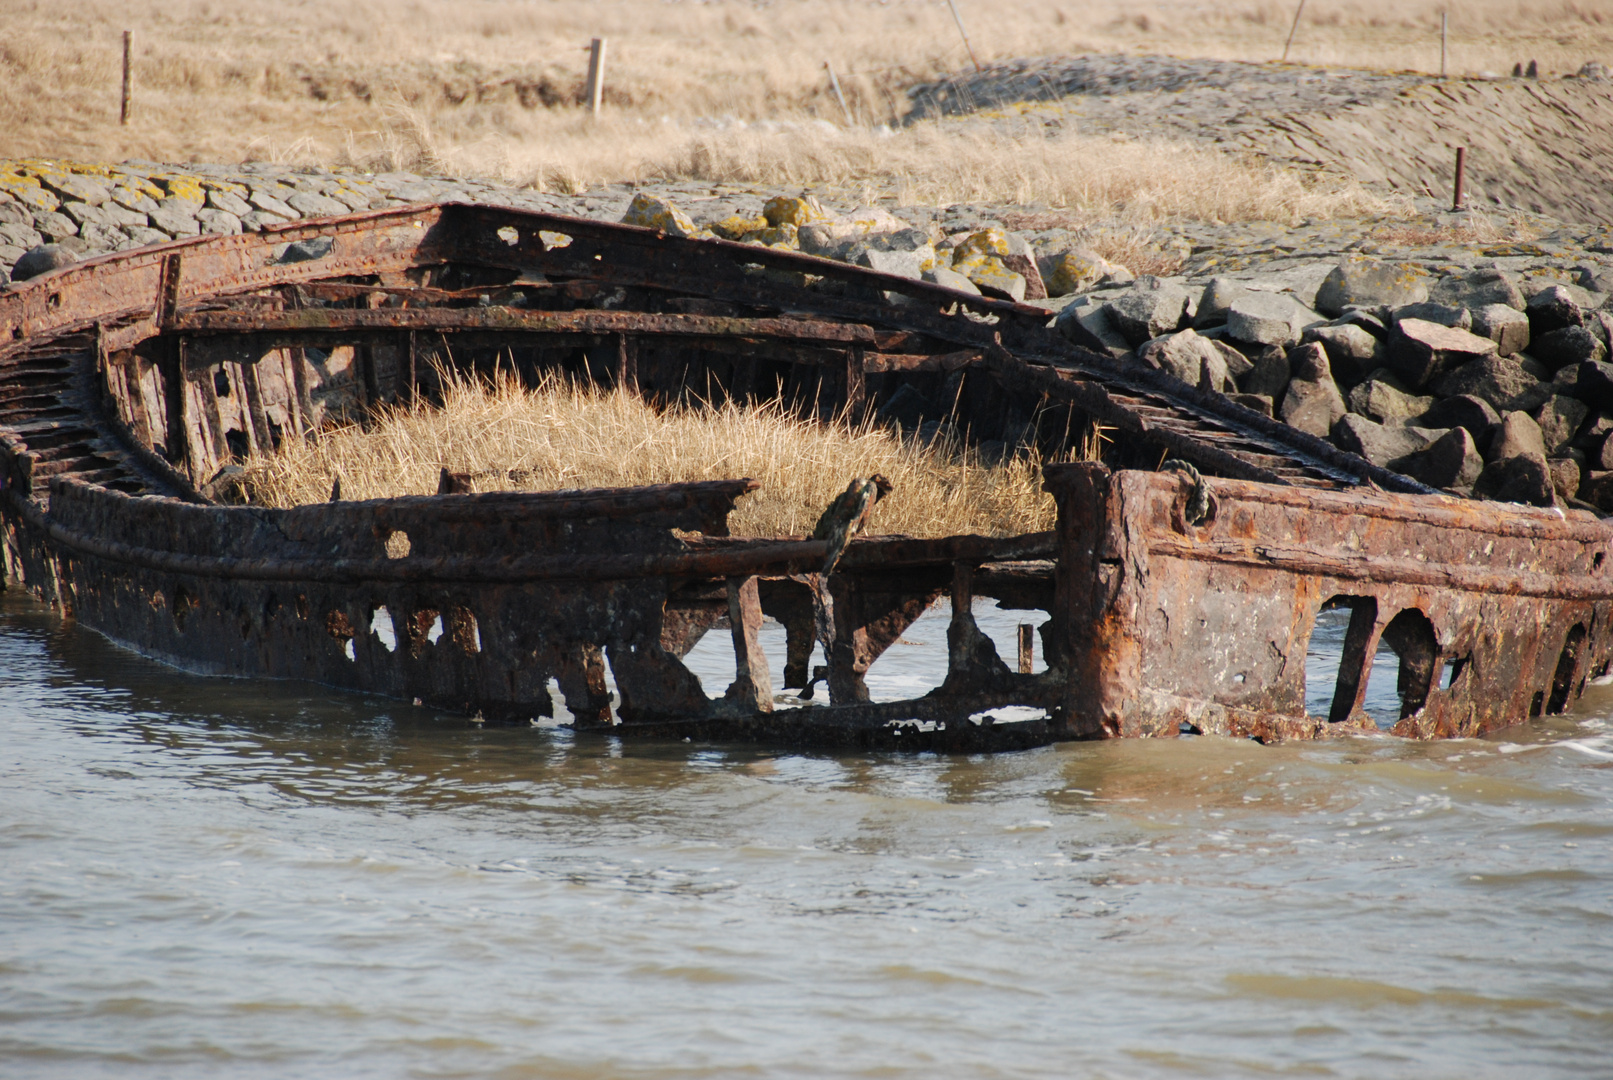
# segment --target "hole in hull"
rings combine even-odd
[[[394,625],[386,605],[381,605],[374,610],[370,624],[370,629],[377,637],[385,649],[390,653],[396,651],[397,643]]]
[[[1580,658],[1587,635],[1586,629],[1583,624],[1576,624],[1568,633],[1555,670],[1550,697],[1546,705],[1546,711],[1554,715],[1564,713],[1574,695],[1576,683],[1581,681],[1578,677]]]
[[[1331,722],[1345,721],[1355,709],[1367,665],[1366,647],[1377,616],[1377,601],[1372,597],[1337,595],[1325,602],[1317,616],[1307,647],[1305,676],[1306,706],[1308,714],[1324,716]]]

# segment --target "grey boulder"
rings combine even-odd
[[[1552,285],[1539,290],[1527,301],[1526,312],[1531,324],[1531,334],[1536,337],[1567,327],[1583,325],[1584,317],[1583,307],[1590,306],[1584,292],[1564,285]]]
[[[1469,362],[1455,369],[1434,383],[1432,388],[1438,396],[1470,395],[1482,399],[1499,410],[1508,409],[1521,396],[1531,392],[1539,392],[1543,383],[1531,374],[1513,357],[1486,356]]]
[[[1543,443],[1547,456],[1555,456],[1567,449],[1569,444],[1578,434],[1590,414],[1590,407],[1575,398],[1562,394],[1553,394],[1532,414],[1541,432]]]
[[[1397,323],[1388,345],[1389,364],[1409,387],[1418,388],[1427,386],[1446,372],[1478,358],[1496,355],[1496,343],[1465,331],[1422,320],[1408,318]]]
[[[938,267],[921,273],[922,279],[954,290],[974,295],[981,295],[978,287],[968,278],[962,274],[945,267]]]
[[[65,214],[52,211],[36,213],[33,217],[34,228],[41,234],[47,243],[58,244],[70,237],[77,236],[79,229],[78,224]]]
[[[1502,304],[1489,304],[1472,309],[1472,333],[1496,342],[1498,354],[1506,357],[1529,347],[1530,340],[1530,324],[1526,314],[1514,307]]]
[[[343,203],[323,195],[305,191],[299,191],[287,196],[284,201],[290,206],[306,216],[315,217],[337,216],[349,213],[349,207]]]
[[[1388,468],[1395,462],[1427,447],[1447,432],[1400,425],[1381,425],[1359,414],[1349,413],[1340,418],[1331,429],[1330,436],[1334,444],[1342,449],[1362,457],[1376,465]]]
[[[1325,353],[1319,344],[1314,343],[1295,348],[1287,357],[1293,376],[1281,401],[1277,416],[1290,426],[1325,439],[1334,426],[1348,411],[1342,395],[1330,374]]]
[[[1572,382],[1574,396],[1596,409],[1605,412],[1613,412],[1613,364],[1596,361],[1589,361],[1575,366],[1571,378],[1564,378],[1562,384],[1555,381],[1553,385],[1560,386]],[[1564,375],[1561,370],[1557,376]]]
[[[871,248],[864,248],[859,254],[857,264],[877,272],[921,281],[923,275],[921,261],[918,253],[913,251],[882,251]]]
[[[1389,467],[1433,487],[1468,494],[1484,469],[1485,464],[1472,434],[1462,426],[1449,430],[1424,448],[1392,461]]]
[[[1406,319],[1417,319],[1463,330],[1472,329],[1472,315],[1465,306],[1455,306],[1429,302],[1421,302],[1401,306],[1391,310],[1391,320],[1397,324]]]
[[[1548,469],[1553,487],[1559,500],[1564,501],[1576,498],[1581,484],[1582,476],[1582,468],[1580,462],[1570,457],[1555,457],[1547,459]]]
[[[1372,371],[1382,366],[1386,355],[1382,341],[1361,325],[1349,323],[1311,326],[1302,334],[1302,343],[1320,342],[1326,351],[1336,379],[1342,385],[1354,385]]]
[[[238,219],[252,212],[253,207],[247,200],[239,195],[227,191],[209,190],[207,194],[207,207],[235,215]]]
[[[1230,338],[1249,345],[1271,345],[1287,348],[1299,342],[1306,327],[1322,321],[1320,317],[1289,295],[1269,292],[1252,292],[1233,301],[1228,309],[1227,333]]]
[[[1231,279],[1223,277],[1213,277],[1205,287],[1199,299],[1194,319],[1194,327],[1200,329],[1226,323],[1232,302],[1251,293],[1247,287]]]
[[[1488,464],[1475,482],[1473,494],[1479,498],[1544,506],[1555,505],[1555,491],[1539,425],[1526,413],[1515,411],[1507,414],[1492,438]]]
[[[1148,275],[1139,278],[1124,292],[1109,301],[1109,319],[1114,328],[1134,347],[1180,328],[1188,311],[1190,297],[1185,287]]]
[[[1350,412],[1365,416],[1381,424],[1405,424],[1422,415],[1434,404],[1435,398],[1411,395],[1386,371],[1374,375],[1356,386],[1350,392],[1347,399]]]
[[[157,209],[147,215],[152,227],[170,235],[177,237],[196,235],[200,232],[200,224],[196,217],[197,205],[184,200],[170,198],[161,200]]]
[[[1429,292],[1429,301],[1472,309],[1492,305],[1503,305],[1521,312],[1525,306],[1525,299],[1512,275],[1497,269],[1474,269],[1448,275],[1433,285]]]
[[[1586,362],[1598,362],[1606,359],[1607,351],[1604,345],[1591,331],[1580,325],[1574,325],[1546,332],[1533,340],[1529,353],[1550,370],[1555,371],[1566,366]]]
[[[46,244],[32,248],[21,257],[11,269],[10,274],[13,282],[21,282],[69,266],[78,261],[77,256],[69,249],[58,244]]]
[[[1204,338],[1190,328],[1174,334],[1157,338],[1144,344],[1138,351],[1138,359],[1149,366],[1165,372],[1189,385],[1210,391],[1223,392],[1229,388],[1230,381],[1226,361],[1216,344]]]
[[[1429,299],[1428,275],[1418,267],[1402,264],[1392,264],[1363,256],[1346,256],[1325,278],[1315,297],[1315,309],[1331,317],[1338,317],[1349,307],[1400,306]]]
[[[1491,404],[1482,398],[1465,394],[1445,398],[1437,401],[1417,420],[1417,426],[1428,428],[1464,428],[1472,434],[1476,442],[1487,445],[1494,427],[1500,422],[1500,414]]]
[[[1098,353],[1117,358],[1128,355],[1131,351],[1131,344],[1111,323],[1109,305],[1077,305],[1072,304],[1064,309],[1055,320],[1055,328],[1074,344]]]

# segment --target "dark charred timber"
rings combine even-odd
[[[1591,515],[1468,501],[1442,494],[1162,373],[1076,349],[1050,330],[1047,312],[788,252],[483,206],[445,205],[380,211],[101,257],[0,292],[0,497],[6,580],[128,648],[195,672],[295,679],[422,702],[503,723],[567,714],[580,730],[872,747],[1004,750],[1064,739],[1215,733],[1272,740],[1377,730],[1362,708],[1367,671],[1380,644],[1400,657],[1398,735],[1472,736],[1569,706],[1613,657],[1613,589],[1606,561],[1613,528]],[[497,371],[534,383],[557,374],[634,391],[653,401],[779,401],[807,416],[951,423],[977,443],[1032,443],[1049,462],[1098,445],[1098,459],[1043,470],[1059,509],[1055,532],[1011,537],[858,537],[823,581],[824,541],[728,537],[728,514],[755,483],[744,479],[607,491],[455,494],[274,509],[219,504],[215,479],[227,464],[387,407],[435,400],[443,374]],[[930,604],[949,602],[948,659],[934,692],[906,702],[870,702],[865,673]],[[974,598],[1051,616],[1040,632],[1045,671],[1011,669],[973,620]],[[1306,714],[1305,655],[1319,612],[1349,610],[1342,662],[1326,715]],[[824,646],[827,703],[781,708],[758,631],[769,616],[785,626],[784,686],[806,688],[813,645]],[[730,635],[738,674],[723,695],[710,697],[682,659],[708,632]],[[1210,515],[1190,525],[1183,473],[1155,471],[1166,457],[1191,462],[1208,481]]]

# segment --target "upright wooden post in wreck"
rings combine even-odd
[[[164,409],[168,435],[166,448],[168,461],[183,472],[189,462],[188,441],[188,421],[185,404],[184,357],[184,336],[175,334],[169,336],[160,358],[164,389]],[[158,325],[166,326],[173,324],[177,311],[178,293],[183,265],[182,254],[173,253],[164,257],[161,264],[156,311]],[[198,482],[203,478],[192,476],[193,482]]]
[[[867,397],[863,350],[859,349],[846,350],[844,367],[843,388],[844,396],[843,411],[846,421],[854,427],[863,423],[867,410]]]
[[[736,658],[736,676],[725,697],[748,712],[771,713],[773,706],[771,677],[765,655],[760,644],[759,633],[763,618],[757,576],[727,579],[728,612]]]
[[[1104,636],[1112,621],[1107,616],[1109,589],[1115,585],[1115,569],[1104,564],[1110,473],[1102,464],[1083,462],[1047,467],[1046,484],[1057,502],[1055,593],[1052,640],[1068,675],[1060,708],[1066,736],[1077,738],[1099,738],[1118,733],[1108,696],[1110,656]]]
[[[636,344],[624,333],[616,334],[617,348],[614,376],[616,388],[636,393],[638,389],[637,354]]]

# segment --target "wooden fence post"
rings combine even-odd
[[[591,40],[587,85],[587,95],[591,115],[597,117],[601,114],[606,46],[606,38],[595,38]]]
[[[959,31],[974,67],[977,72],[981,71],[981,66],[972,47],[954,0],[947,0],[950,11]]]
[[[1288,60],[1290,49],[1296,33],[1305,5],[1305,0],[1300,0],[1285,46],[1282,56],[1282,62],[1286,63]]]
[[[120,124],[127,125],[129,120],[131,100],[131,59],[132,31],[124,30],[122,37],[122,70]]]
[[[832,90],[838,102],[843,114],[848,128],[853,126],[853,120],[831,62],[825,61],[825,68],[828,74]]]

